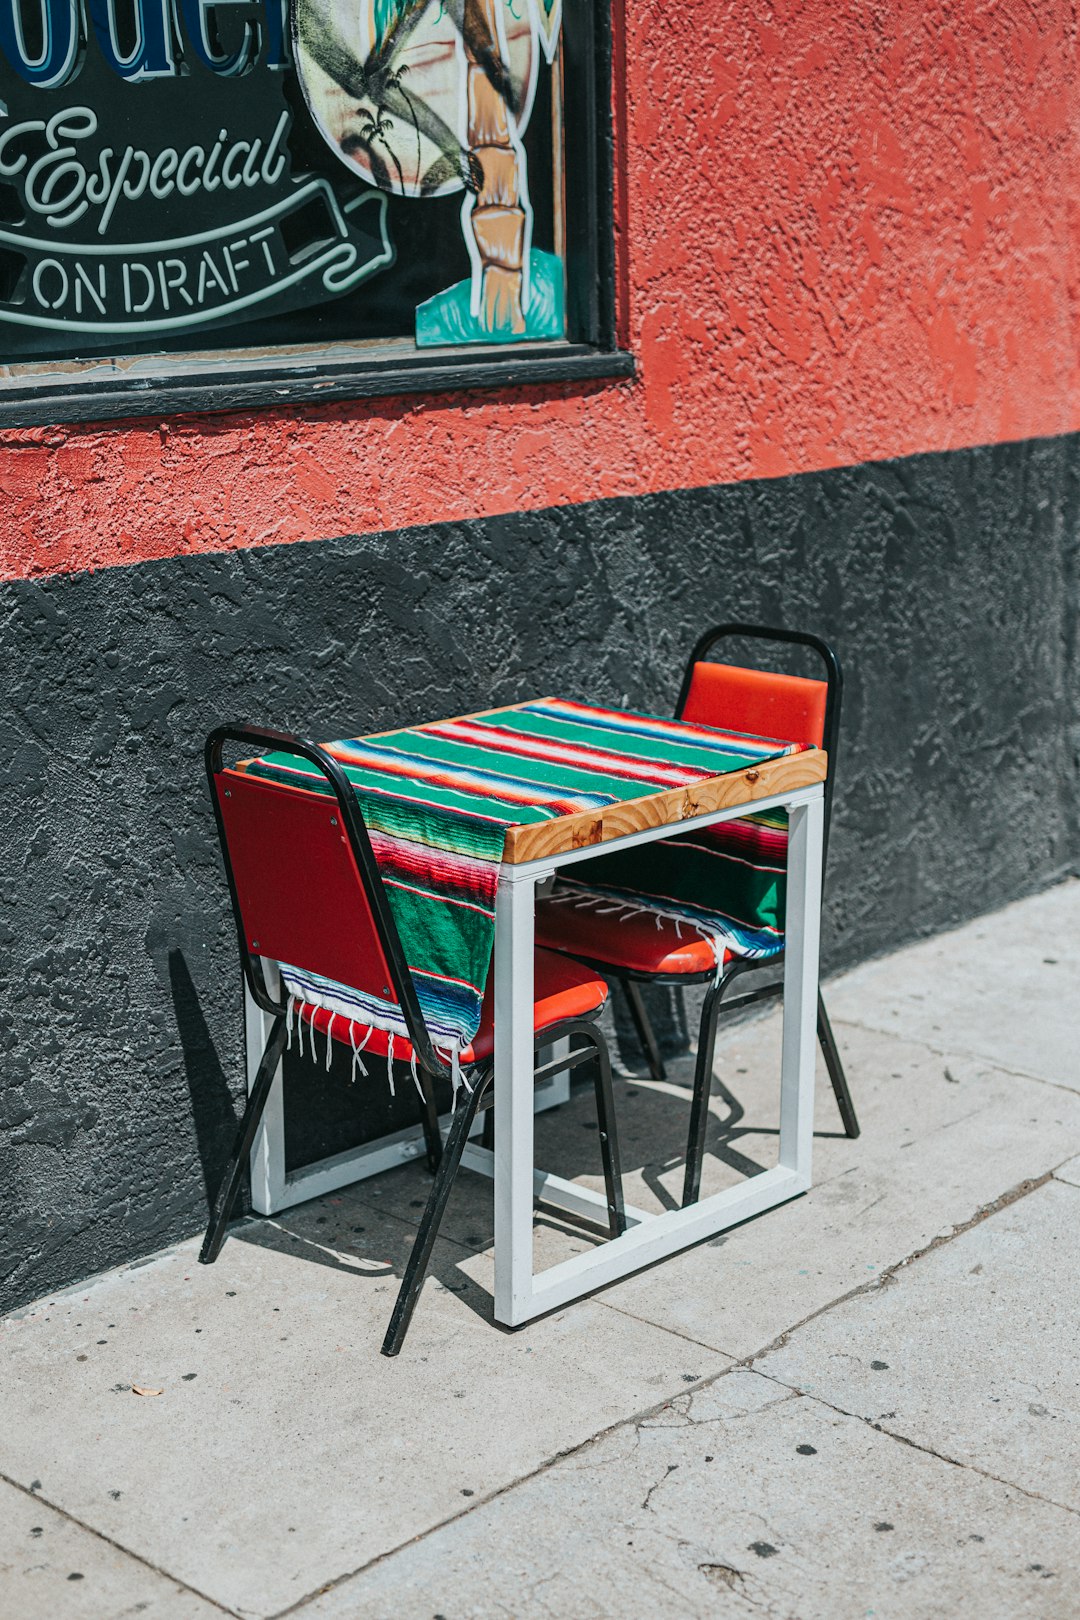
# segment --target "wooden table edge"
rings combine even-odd
[[[758,763],[713,777],[684,788],[677,788],[546,822],[517,825],[507,830],[503,858],[504,864],[515,865],[585,847],[600,846],[615,839],[654,827],[672,825],[712,812],[754,802],[826,781],[828,759],[823,749],[811,749]]]
[[[546,822],[515,825],[507,829],[502,863],[516,865],[581,848],[602,845],[613,840],[652,827],[673,825],[711,812],[768,798],[780,793],[826,781],[828,757],[823,749],[811,749],[784,755],[698,782],[687,788],[676,788]],[[508,713],[545,698],[530,698],[452,718],[460,720],[477,719]],[[364,734],[359,740],[364,741],[449,721],[435,721],[412,727],[400,725],[388,731]],[[247,760],[227,769],[242,772]],[[298,783],[291,791],[305,791]]]

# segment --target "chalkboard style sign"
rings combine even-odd
[[[242,349],[264,351],[270,346],[361,342],[412,353],[557,341],[568,335],[563,169],[576,140],[564,107],[563,49],[573,21],[559,0],[159,0],[0,0],[0,363]]]

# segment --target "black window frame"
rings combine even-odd
[[[566,126],[574,132],[574,170],[586,180],[566,187],[567,339],[527,342],[501,349],[479,345],[436,351],[367,343],[303,344],[270,350],[218,349],[132,357],[0,362],[0,427],[34,427],[110,420],[243,411],[276,406],[306,406],[400,395],[476,391],[633,377],[634,355],[618,347],[616,324],[611,0],[578,0],[593,13],[593,28],[564,30],[561,46]]]

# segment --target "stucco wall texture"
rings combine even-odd
[[[1068,0],[999,3],[837,0],[685,0],[673,5],[617,4],[614,99],[617,123],[621,339],[640,359],[634,382],[226,416],[0,434],[0,578],[41,575],[169,556],[354,533],[837,466],[919,451],[1060,433],[1080,426],[1078,350],[1080,122],[1077,118],[1077,22]]]
[[[243,1083],[238,974],[226,893],[202,771],[201,740],[212,722],[243,715],[331,737],[549,692],[666,712],[674,701],[681,663],[703,625],[727,616],[812,625],[842,647],[847,677],[824,947],[831,968],[957,922],[1046,883],[1080,857],[1080,665],[1077,658],[1080,435],[790,477],[576,506],[473,522],[145,564],[0,586],[0,845],[0,1310],[200,1229],[231,1138]],[[327,1098],[323,1083],[303,1109],[320,1131],[327,1116],[386,1110],[385,1087]]]

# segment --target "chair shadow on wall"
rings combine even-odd
[[[192,1117],[209,1213],[224,1171],[225,1163],[239,1124],[239,1116],[182,950],[174,948],[168,951],[168,972],[177,1028],[191,1101]]]

